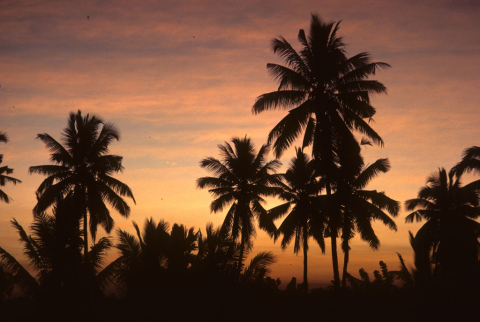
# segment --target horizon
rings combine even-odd
[[[210,174],[199,166],[200,160],[208,156],[219,157],[217,145],[236,137],[250,136],[257,149],[266,142],[268,133],[288,111],[282,110],[252,115],[251,110],[257,96],[275,90],[278,84],[267,74],[266,63],[281,62],[270,48],[270,40],[280,35],[298,49],[297,33],[300,28],[308,32],[311,13],[317,13],[326,21],[341,21],[339,33],[344,39],[348,57],[363,51],[370,52],[373,61],[389,63],[393,68],[382,70],[372,77],[387,86],[388,95],[372,96],[373,105],[377,110],[372,126],[384,140],[386,147],[371,146],[361,150],[367,165],[382,157],[390,160],[392,170],[374,179],[367,188],[382,191],[402,204],[402,209],[395,221],[399,228],[396,233],[376,222],[374,228],[381,241],[380,250],[374,251],[357,236],[353,239],[349,268],[352,275],[358,276],[358,269],[363,268],[371,275],[382,259],[392,271],[400,265],[396,252],[401,253],[408,267],[413,265],[412,251],[408,241],[408,231],[415,233],[422,224],[405,224],[404,200],[415,198],[431,173],[442,167],[448,170],[460,161],[465,149],[479,144],[480,94],[478,90],[480,67],[477,63],[480,57],[480,3],[466,1],[402,1],[387,4],[370,1],[346,5],[347,1],[310,1],[294,4],[287,1],[262,3],[233,1],[228,7],[212,2],[193,3],[181,2],[132,4],[125,1],[114,7],[107,4],[54,2],[49,5],[27,2],[4,1],[0,5],[0,35],[3,45],[0,51],[0,130],[7,133],[10,142],[0,145],[4,163],[15,170],[12,176],[24,181],[17,185],[8,184],[2,188],[14,201],[0,204],[0,245],[25,264],[17,234],[9,222],[14,217],[27,229],[33,220],[32,210],[36,202],[34,192],[45,177],[27,174],[29,166],[50,164],[48,152],[43,143],[34,139],[38,133],[47,133],[59,141],[70,112],[80,111],[98,116],[119,128],[121,139],[110,146],[110,153],[123,157],[124,173],[114,176],[131,187],[137,202],[128,220],[112,210],[115,227],[133,231],[132,220],[142,226],[147,217],[204,230],[207,222],[222,224],[225,212],[210,215],[209,206],[212,200],[207,190],[196,189],[196,179]],[[252,252],[271,251],[278,257],[270,276],[282,279],[281,289],[295,276],[301,282],[303,258],[295,255],[291,244],[283,253],[280,246],[258,229]],[[327,285],[333,277],[328,240],[325,256],[311,240],[309,255],[309,285]],[[280,159],[284,172],[294,154],[293,144]],[[117,250],[109,251],[107,263],[115,258]],[[465,176],[463,183],[469,183],[476,176]],[[266,209],[279,203],[271,198]],[[98,238],[106,235],[100,227]]]

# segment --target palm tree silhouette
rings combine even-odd
[[[379,173],[387,173],[390,169],[390,164],[388,159],[378,159],[376,162],[363,168],[354,176],[349,178],[347,177],[337,180],[337,189],[334,195],[334,201],[341,209],[343,215],[341,227],[342,235],[342,242],[341,246],[344,253],[344,262],[342,282],[342,286],[346,289],[347,271],[350,248],[349,242],[355,236],[355,231],[359,232],[362,239],[368,242],[371,248],[378,249],[380,242],[373,229],[371,223],[375,220],[380,220],[391,229],[396,231],[397,227],[394,221],[384,212],[386,211],[394,217],[398,215],[400,208],[400,203],[386,196],[384,192],[378,192],[375,190],[364,190],[371,180],[376,177]]]
[[[89,213],[90,221],[90,233],[95,242],[97,226],[101,225],[108,234],[115,224],[106,205],[105,201],[123,216],[128,217],[130,213],[130,207],[121,196],[128,196],[135,202],[132,192],[127,185],[112,177],[112,174],[123,171],[122,156],[108,155],[108,145],[114,140],[119,140],[119,133],[113,124],[105,123],[95,115],[82,117],[80,109],[76,114],[72,112],[69,117],[68,124],[61,135],[64,146],[47,134],[38,134],[37,138],[43,142],[51,153],[51,160],[55,165],[30,166],[29,172],[42,174],[48,176],[37,189],[37,203],[33,210],[34,216],[38,216],[63,196],[72,193],[74,202],[73,206],[83,219],[83,234],[85,264],[89,266],[88,251],[88,232],[87,219]]]
[[[6,183],[9,182],[15,184],[20,183],[22,182],[18,179],[8,176],[8,175],[13,173],[13,169],[9,168],[7,167],[9,166],[2,166],[4,167],[0,167],[0,186],[4,187]],[[9,203],[12,199],[2,190],[0,188],[0,200],[4,201],[5,203]],[[8,138],[5,132],[0,132],[0,142],[8,143]],[[3,154],[0,154],[0,164],[2,163],[3,159]]]
[[[251,283],[256,283],[258,284],[264,281],[266,274],[270,272],[269,267],[276,262],[276,256],[271,252],[260,252],[254,256],[251,260],[249,265],[244,269],[242,276],[242,281],[244,284]]]
[[[133,222],[137,235],[137,237],[121,229],[116,230],[120,242],[115,247],[120,250],[121,256],[111,263],[108,268],[115,271],[117,285],[124,293],[134,297],[141,296],[157,296],[164,286],[170,286],[170,290],[177,291],[179,284],[187,282],[187,270],[196,257],[193,253],[196,249],[197,234],[193,228],[188,229],[183,225],[174,224],[170,232],[169,224],[162,220],[157,223],[151,218],[146,219],[142,234],[137,224]]]
[[[272,221],[280,218],[287,214],[286,218],[282,222],[275,235],[275,241],[280,234],[284,236],[281,242],[282,249],[285,250],[295,236],[294,251],[297,255],[301,248],[303,248],[304,265],[303,278],[303,288],[308,295],[307,261],[308,245],[308,237],[312,236],[316,239],[324,254],[325,248],[323,235],[326,219],[320,209],[320,200],[318,183],[315,178],[315,165],[301,149],[297,149],[296,157],[291,160],[290,166],[286,173],[281,176],[285,184],[283,193],[279,197],[287,202],[273,208],[268,211],[270,218]]]
[[[157,223],[151,218],[146,219],[142,234],[137,224],[133,222],[137,235],[137,237],[119,228],[117,232],[119,243],[114,246],[120,250],[121,256],[110,264],[115,272],[116,282],[122,292],[131,296],[139,296],[148,294],[150,296],[155,295],[165,281],[166,275],[168,246],[169,240],[169,224],[162,220]]]
[[[345,53],[345,44],[337,34],[340,22],[325,23],[316,14],[312,16],[308,40],[303,29],[299,31],[298,38],[302,47],[299,53],[281,36],[272,41],[272,49],[285,61],[286,66],[275,64],[267,64],[268,71],[279,83],[278,90],[258,96],[251,111],[256,114],[270,109],[287,108],[290,112],[269,132],[268,143],[274,142],[274,151],[277,159],[303,131],[304,135],[303,147],[312,145],[312,154],[317,163],[319,174],[326,178],[327,208],[331,213],[330,206],[331,186],[334,180],[334,174],[340,165],[356,174],[360,165],[360,148],[351,131],[355,130],[365,135],[379,145],[383,145],[383,140],[370,126],[366,120],[371,120],[377,110],[370,104],[369,93],[386,93],[386,87],[378,81],[367,79],[379,68],[389,67],[387,63],[371,62],[369,53],[363,52],[348,58]],[[339,285],[339,276],[336,241],[339,220],[333,216],[331,222],[332,258],[335,284]]]
[[[223,230],[219,227],[215,229],[212,223],[207,223],[204,236],[200,230],[198,233],[198,238],[197,243],[198,247],[197,258],[197,267],[208,275],[211,279],[223,274],[228,274],[227,269],[234,265],[235,259],[234,254],[239,247],[233,240],[226,230]]]
[[[433,276],[445,283],[454,283],[469,277],[478,261],[478,238],[480,234],[480,225],[476,220],[480,215],[480,205],[478,193],[480,186],[480,179],[463,186],[461,184],[461,174],[456,167],[448,172],[442,167],[435,173],[428,177],[427,184],[419,190],[417,198],[405,201],[406,210],[414,211],[405,218],[407,223],[411,223],[415,220],[419,222],[426,220],[425,224],[419,229],[412,241],[416,255],[416,262],[433,264]],[[417,267],[417,269],[428,272],[428,268]],[[425,259],[417,258],[417,255],[422,255]]]
[[[265,162],[269,149],[267,145],[263,145],[256,154],[255,149],[249,138],[232,138],[233,147],[227,142],[219,147],[223,160],[219,160],[212,157],[201,160],[200,166],[214,173],[215,177],[202,177],[197,180],[197,188],[210,188],[209,191],[215,199],[210,206],[211,212],[218,212],[231,205],[227,213],[221,229],[230,234],[235,242],[240,236],[240,252],[237,269],[237,275],[240,276],[245,249],[250,249],[252,245],[252,239],[256,233],[254,219],[259,218],[259,227],[273,236],[275,229],[273,222],[267,220],[267,213],[262,204],[266,203],[262,197],[278,195],[281,191],[279,178],[274,174],[281,164],[276,160]]]
[[[24,246],[24,254],[28,259],[35,273],[35,277],[30,274],[15,258],[4,249],[0,247],[0,265],[4,267],[21,287],[27,296],[61,296],[78,297],[82,292],[86,283],[95,288],[104,288],[113,278],[112,271],[102,271],[102,263],[107,251],[112,245],[109,237],[103,237],[89,249],[89,256],[92,264],[86,272],[83,268],[81,252],[82,246],[80,224],[80,218],[72,221],[71,206],[72,200],[71,196],[60,200],[53,208],[53,214],[49,215],[45,213],[38,215],[30,226],[32,233],[28,234],[14,218],[11,222],[20,236],[20,241]]]

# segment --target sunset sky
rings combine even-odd
[[[371,163],[380,158],[388,157],[392,166],[391,171],[375,179],[367,189],[376,189],[401,202],[414,197],[429,175],[440,167],[449,169],[459,161],[465,148],[480,144],[480,0],[380,1],[305,0],[301,1],[178,1],[24,1],[2,0],[0,7],[0,130],[9,134],[9,143],[0,145],[4,165],[15,169],[13,176],[24,182],[16,186],[9,184],[1,189],[15,200],[9,204],[0,203],[0,245],[24,263],[16,232],[9,222],[14,216],[26,229],[32,223],[36,189],[45,177],[27,174],[29,166],[49,164],[49,154],[43,143],[35,138],[38,133],[48,133],[59,141],[69,113],[80,109],[83,114],[94,114],[117,126],[122,138],[111,145],[110,153],[123,156],[124,173],[116,177],[131,187],[137,202],[129,219],[112,212],[117,227],[133,232],[132,219],[142,226],[147,217],[204,229],[208,221],[221,225],[224,213],[210,214],[209,205],[212,199],[207,190],[196,189],[196,179],[210,174],[199,167],[199,160],[209,156],[219,157],[217,145],[234,137],[249,135],[258,148],[265,143],[269,131],[288,112],[284,110],[253,115],[251,109],[257,96],[276,90],[276,82],[267,74],[266,63],[279,61],[270,48],[271,39],[281,35],[298,49],[297,34],[302,27],[308,32],[311,12],[328,21],[342,20],[339,32],[347,46],[348,57],[367,50],[375,61],[385,62],[393,66],[373,76],[388,88],[388,95],[371,97],[377,112],[372,126],[384,139],[385,147],[368,147],[362,152],[366,162]],[[399,267],[396,251],[401,253],[409,266],[414,264],[407,231],[417,232],[420,224],[404,224],[404,210],[395,220],[399,229],[395,233],[376,223],[375,228],[381,241],[380,250],[373,251],[356,236],[352,248],[349,271],[356,276],[362,266],[371,274],[381,259],[393,270]],[[264,232],[258,231],[253,253],[265,250],[273,251],[279,258],[270,276],[280,278],[284,288],[292,276],[302,281],[302,256],[293,255],[293,244],[284,253]],[[333,277],[329,244],[325,256],[311,240],[309,273],[312,286],[327,282]],[[292,146],[281,159],[284,171],[294,154]],[[274,206],[277,201],[271,200],[266,208]],[[116,250],[111,250],[110,259],[116,257]]]

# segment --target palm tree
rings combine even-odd
[[[0,186],[6,186],[4,185],[8,182],[15,184],[20,183],[22,182],[18,179],[8,176],[8,175],[13,173],[13,169],[9,168],[7,167],[9,166],[2,166],[4,167],[0,167]],[[3,191],[0,188],[0,200],[4,201],[5,203],[9,203],[12,199]],[[6,134],[7,133],[0,132],[0,142],[8,143],[8,138]],[[0,154],[0,164],[2,163],[3,159],[3,154]]]
[[[165,280],[167,265],[167,257],[169,238],[169,224],[162,220],[157,223],[151,218],[146,219],[142,234],[137,224],[133,222],[137,235],[137,237],[123,230],[119,229],[116,231],[120,242],[114,246],[120,250],[121,256],[109,265],[114,267],[116,282],[120,289],[125,293],[131,296],[137,296],[144,295],[151,296],[156,294]]]
[[[0,247],[0,264],[7,272],[13,276],[14,281],[18,283],[27,296],[53,296],[64,296],[75,297],[79,296],[79,291],[83,290],[86,283],[97,288],[104,288],[112,278],[112,271],[102,270],[102,263],[108,249],[112,246],[110,238],[104,237],[91,247],[89,254],[92,263],[88,271],[82,270],[82,248],[80,224],[80,219],[74,221],[71,217],[71,207],[68,198],[59,202],[53,209],[53,215],[43,213],[35,218],[30,228],[32,233],[28,234],[14,218],[11,222],[20,236],[20,241],[24,246],[24,255],[28,258],[35,273],[34,277],[10,254],[4,249]]]
[[[83,234],[85,264],[89,266],[88,253],[88,214],[90,218],[90,233],[95,242],[97,226],[101,225],[108,234],[114,226],[114,222],[106,205],[105,201],[123,216],[128,217],[130,213],[130,207],[121,196],[128,196],[135,202],[132,192],[127,185],[112,177],[112,174],[123,171],[122,156],[108,155],[108,145],[114,140],[119,140],[119,133],[113,124],[105,123],[95,115],[82,117],[80,109],[76,114],[72,112],[69,117],[68,124],[62,134],[63,145],[46,133],[37,135],[51,153],[51,160],[55,165],[30,166],[29,172],[42,174],[48,176],[37,189],[37,203],[33,210],[34,217],[40,216],[47,209],[69,193],[73,193],[74,207],[83,219]]]
[[[420,228],[412,241],[416,255],[416,261],[424,263],[429,262],[433,264],[433,276],[444,282],[453,282],[460,279],[469,277],[478,261],[478,238],[480,234],[480,225],[476,220],[480,215],[480,205],[478,193],[480,185],[480,179],[463,186],[460,181],[461,175],[457,167],[448,172],[443,168],[429,177],[426,185],[420,189],[417,198],[405,201],[406,210],[414,211],[405,218],[407,223],[411,223],[415,220],[419,222],[426,220],[425,224]],[[423,271],[430,271],[422,267],[417,267]],[[417,255],[423,255],[424,259],[417,258]]]
[[[269,267],[276,262],[276,256],[271,252],[260,252],[252,258],[250,263],[244,270],[242,276],[242,281],[244,284],[253,283],[259,284],[263,282],[266,274],[270,272]]]
[[[279,83],[278,90],[258,96],[252,108],[253,113],[257,114],[267,110],[282,108],[289,109],[289,113],[269,132],[268,143],[274,142],[274,151],[277,158],[288,148],[300,134],[304,131],[303,147],[312,145],[312,154],[318,165],[319,175],[324,176],[326,181],[327,209],[331,212],[330,206],[331,186],[334,181],[334,174],[340,165],[355,174],[361,166],[360,157],[360,148],[351,131],[358,131],[382,146],[384,141],[368,124],[376,112],[375,108],[370,104],[369,93],[386,93],[386,88],[381,82],[367,79],[379,68],[390,67],[387,63],[371,62],[369,53],[363,52],[348,58],[345,53],[345,44],[337,34],[340,22],[325,23],[316,15],[312,15],[309,39],[301,29],[297,37],[303,47],[298,54],[282,36],[272,41],[272,49],[285,61],[286,66],[275,64],[267,64],[268,71]],[[339,275],[336,242],[339,220],[338,216],[331,216],[332,257],[335,283],[339,286]]]
[[[392,230],[397,230],[396,223],[384,212],[386,211],[394,217],[398,215],[400,208],[400,203],[386,196],[384,192],[379,192],[375,190],[364,190],[371,180],[376,177],[379,173],[387,173],[390,169],[390,164],[388,159],[378,159],[376,162],[363,168],[354,176],[349,178],[347,177],[337,181],[337,189],[334,195],[335,202],[341,209],[343,215],[341,227],[342,233],[342,243],[341,247],[344,252],[344,262],[342,282],[342,286],[346,289],[347,271],[350,248],[349,242],[354,236],[357,230],[360,234],[361,238],[369,243],[370,247],[376,250],[380,246],[380,242],[373,229],[371,223],[375,220],[380,220]]]
[[[198,234],[197,246],[198,244],[197,260],[202,268],[209,276],[210,274],[212,278],[225,272],[229,266],[233,266],[233,260],[235,251],[238,247],[226,230],[222,230],[221,227],[214,228],[212,223],[207,223],[205,231],[205,238],[200,230]]]
[[[213,172],[216,177],[202,177],[197,180],[197,188],[210,188],[209,191],[214,198],[210,206],[211,212],[218,212],[231,205],[227,213],[221,229],[230,233],[235,242],[240,236],[240,252],[237,270],[238,278],[242,269],[242,260],[245,249],[250,249],[252,245],[252,239],[256,233],[254,219],[259,218],[259,227],[273,236],[275,229],[273,223],[267,220],[267,213],[262,204],[266,204],[263,197],[274,196],[281,192],[279,178],[273,173],[282,164],[276,160],[265,162],[269,149],[267,145],[263,145],[256,154],[255,149],[249,138],[232,138],[233,147],[227,142],[219,147],[223,160],[219,160],[212,157],[204,159],[199,163],[201,167]]]
[[[317,195],[319,191],[318,184],[315,178],[315,165],[301,149],[297,149],[296,157],[291,160],[290,166],[286,173],[282,175],[283,182],[285,183],[284,190],[280,198],[287,202],[273,208],[268,211],[271,221],[278,219],[288,213],[275,234],[275,241],[279,234],[283,235],[281,246],[284,251],[295,235],[294,253],[297,254],[303,248],[304,265],[303,278],[303,288],[308,295],[307,261],[308,245],[308,240],[311,235],[316,239],[324,254],[325,246],[323,237],[325,218],[320,210],[319,200],[320,196]]]
[[[164,286],[171,286],[170,290],[178,289],[180,283],[185,283],[188,269],[196,257],[192,253],[196,248],[197,233],[192,228],[188,229],[183,225],[174,224],[170,232],[168,223],[162,220],[157,223],[151,218],[146,219],[142,234],[137,224],[133,222],[137,235],[137,237],[121,229],[116,230],[120,242],[115,247],[120,250],[121,256],[109,265],[115,273],[117,286],[125,293],[131,296],[155,296]]]

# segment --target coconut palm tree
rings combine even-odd
[[[4,187],[6,183],[9,182],[15,184],[20,183],[22,182],[18,179],[8,176],[8,175],[13,173],[13,169],[9,168],[7,167],[9,166],[2,166],[4,167],[0,167],[0,186]],[[12,199],[2,190],[0,188],[0,200],[4,201],[5,203],[9,203]],[[8,138],[5,132],[0,132],[0,142],[8,143]],[[0,154],[0,164],[2,163],[3,159],[3,154]]]
[[[271,221],[276,220],[286,215],[286,217],[277,230],[275,237],[275,241],[279,235],[284,235],[280,245],[284,251],[291,242],[295,236],[294,251],[295,255],[303,248],[304,265],[303,278],[303,288],[308,295],[308,290],[307,265],[308,261],[307,256],[309,247],[308,242],[309,237],[314,236],[324,253],[325,247],[323,235],[326,219],[320,209],[320,200],[318,183],[315,178],[315,164],[302,150],[298,148],[295,158],[292,158],[289,168],[286,173],[281,176],[285,184],[283,193],[279,197],[287,202],[268,210]]]
[[[117,232],[119,243],[114,246],[120,250],[121,256],[109,265],[114,267],[116,282],[122,292],[131,296],[139,296],[144,295],[151,296],[156,295],[166,278],[167,258],[169,239],[169,224],[162,220],[157,223],[151,218],[146,219],[142,234],[137,224],[133,222],[137,235],[137,237],[119,228]]]
[[[370,127],[369,122],[377,112],[370,102],[369,94],[386,92],[385,86],[380,82],[368,79],[369,75],[374,75],[378,68],[390,67],[387,63],[371,62],[369,53],[363,52],[347,58],[342,38],[337,35],[340,22],[325,23],[316,15],[312,15],[309,38],[302,29],[297,36],[302,48],[298,53],[282,36],[272,41],[272,49],[285,61],[285,66],[277,64],[267,64],[268,71],[279,83],[278,90],[258,96],[251,111],[256,114],[269,110],[282,108],[289,109],[289,113],[269,132],[268,143],[274,143],[273,147],[277,159],[303,131],[303,147],[312,145],[312,154],[318,165],[318,174],[324,176],[326,181],[327,208],[330,209],[331,186],[335,180],[334,175],[340,165],[355,174],[360,167],[360,148],[352,132],[356,130],[382,146],[384,140]],[[337,216],[331,216],[332,258],[335,284],[339,285],[339,274],[336,245],[337,231],[339,223]]]
[[[72,221],[71,206],[67,197],[54,206],[52,215],[43,213],[35,218],[30,228],[32,233],[28,234],[14,218],[11,222],[20,236],[20,241],[24,246],[24,254],[28,259],[35,275],[33,276],[10,254],[4,249],[0,247],[0,265],[13,276],[14,281],[19,284],[27,296],[62,296],[77,297],[84,291],[86,286],[97,288],[104,288],[112,278],[112,271],[102,270],[102,263],[108,249],[112,246],[110,238],[104,237],[91,247],[89,254],[92,264],[87,272],[83,269],[81,251],[82,253],[82,245],[80,225],[80,218]]]
[[[390,169],[390,164],[388,159],[379,159],[372,164],[365,167],[354,176],[349,178],[347,177],[337,181],[336,191],[334,195],[335,204],[341,208],[342,215],[341,234],[342,242],[341,246],[344,253],[344,262],[342,282],[342,286],[346,289],[347,269],[349,260],[350,246],[350,240],[355,236],[355,231],[359,232],[362,239],[368,242],[371,248],[375,250],[380,246],[380,242],[372,227],[372,221],[379,220],[392,230],[397,230],[397,226],[385,211],[394,217],[398,215],[400,208],[400,203],[386,196],[384,192],[379,192],[375,190],[364,190],[371,180],[376,177],[380,173],[387,173]]]
[[[228,143],[218,146],[223,159],[219,160],[212,157],[201,160],[200,166],[212,172],[216,177],[202,177],[197,180],[197,188],[210,188],[209,191],[214,198],[210,206],[211,213],[221,211],[226,207],[230,205],[221,229],[230,233],[235,242],[240,237],[240,254],[237,269],[239,278],[242,267],[242,261],[244,252],[252,247],[252,238],[256,235],[255,218],[259,218],[259,228],[266,230],[272,237],[275,231],[275,227],[272,222],[267,220],[267,212],[264,208],[265,201],[263,197],[278,195],[281,191],[279,178],[274,174],[281,164],[278,160],[265,161],[269,149],[267,145],[262,145],[257,154],[250,138],[232,138],[233,147]]]
[[[415,220],[419,222],[426,220],[425,224],[420,228],[414,238],[412,245],[415,245],[415,253],[422,254],[433,266],[433,274],[436,279],[450,283],[470,276],[478,262],[478,238],[480,234],[480,225],[476,220],[480,215],[480,205],[478,193],[480,185],[480,179],[463,186],[460,181],[461,175],[457,167],[448,172],[443,168],[429,177],[426,185],[420,189],[417,198],[405,201],[406,210],[414,211],[405,218],[407,223],[411,223]],[[415,259],[420,262],[425,262],[425,260]]]
[[[188,229],[183,225],[174,224],[170,232],[169,224],[162,220],[157,223],[151,218],[146,219],[142,234],[137,224],[133,222],[137,237],[121,229],[116,230],[120,242],[115,247],[120,250],[121,256],[109,265],[115,273],[116,283],[123,292],[131,296],[156,296],[165,286],[170,286],[170,290],[178,290],[179,284],[187,282],[186,278],[188,269],[195,259],[193,253],[196,249],[197,234],[193,228]]]
[[[68,124],[62,134],[63,145],[46,133],[37,135],[51,153],[51,160],[55,165],[30,166],[29,172],[42,174],[48,176],[37,189],[37,203],[33,210],[34,217],[38,216],[64,196],[71,193],[74,201],[73,208],[77,210],[83,219],[83,235],[85,263],[88,266],[88,216],[89,218],[90,234],[95,242],[97,226],[101,225],[108,234],[115,224],[105,203],[109,204],[124,217],[128,217],[131,209],[122,196],[130,197],[135,202],[132,192],[127,185],[112,177],[113,173],[123,172],[122,157],[108,154],[108,147],[111,142],[119,139],[119,133],[113,124],[105,123],[95,115],[82,117],[80,109],[76,114],[72,112],[69,117]]]
[[[205,234],[205,238],[200,230],[198,234],[197,246],[198,244],[197,260],[198,264],[205,273],[211,277],[225,273],[228,267],[234,266],[234,254],[238,247],[226,230],[221,230],[221,227],[214,228],[212,222],[206,224]]]

